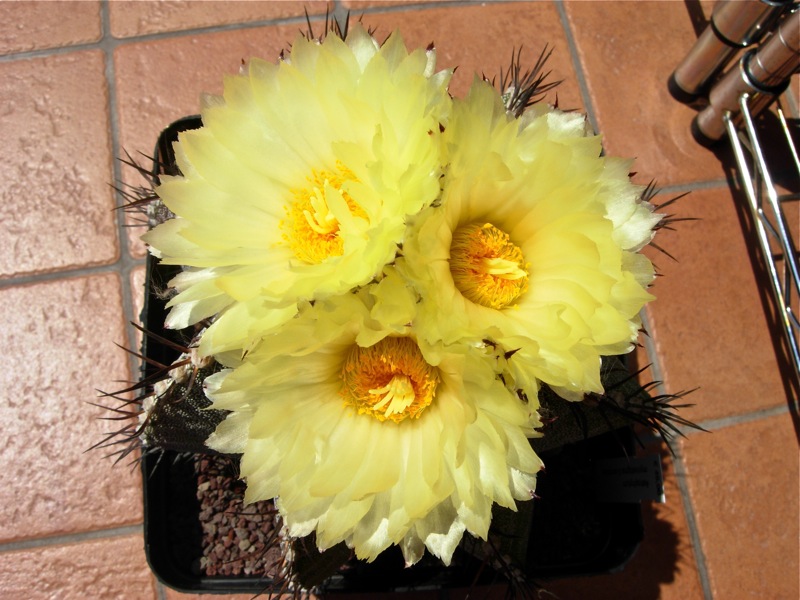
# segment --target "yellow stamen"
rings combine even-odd
[[[438,371],[425,361],[417,345],[412,339],[403,337],[389,337],[368,348],[353,346],[343,365],[341,375],[343,382],[341,392],[345,405],[355,407],[359,414],[367,414],[381,421],[390,420],[398,423],[408,418],[417,419],[433,400],[439,379]]]
[[[286,206],[287,219],[281,222],[283,237],[299,260],[313,264],[318,264],[333,256],[341,256],[344,250],[343,241],[339,234],[339,222],[330,207],[331,195],[338,194],[344,200],[352,214],[357,217],[365,218],[366,214],[342,187],[349,181],[357,181],[355,174],[338,162],[336,172],[326,171],[312,171],[312,175],[307,178],[309,186],[305,188],[292,190],[294,200]]]
[[[317,187],[309,199],[309,203],[314,211],[313,213],[309,210],[302,210],[308,224],[315,232],[321,235],[326,235],[335,233],[338,229],[338,223],[335,217],[330,211],[326,201],[324,192]],[[326,179],[325,184],[329,183]]]
[[[512,242],[508,234],[489,223],[482,224],[471,224],[458,228],[453,235],[450,251],[450,269],[456,288],[469,300],[480,305],[496,309],[502,309],[512,304],[527,290],[529,275],[521,249]]]

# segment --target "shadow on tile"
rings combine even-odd
[[[665,492],[668,500],[666,504],[643,503],[642,509],[645,533],[644,539],[633,558],[618,572],[589,577],[538,582],[543,587],[538,597],[556,600],[577,600],[588,598],[595,600],[658,600],[666,600],[702,597],[702,593],[676,479],[669,452],[663,443],[647,445],[641,454],[659,453],[664,464]]]
[[[730,144],[724,139],[710,150],[720,162],[734,200],[737,214],[743,235],[746,241],[749,259],[757,283],[759,297],[767,323],[788,406],[791,414],[797,438],[800,444],[800,383],[794,369],[790,350],[784,333],[780,309],[771,290],[771,278],[760,249],[757,232]],[[765,160],[771,175],[782,193],[800,194],[800,175],[791,160],[778,117],[772,111],[766,111],[755,119],[757,133],[765,154]],[[795,148],[800,147],[800,119],[788,119],[788,126]],[[797,217],[787,218],[796,246],[798,241]],[[793,216],[797,213],[796,205],[794,209]]]
[[[684,4],[692,25],[696,37],[700,37],[709,23],[709,20],[707,19],[700,0],[684,0]]]

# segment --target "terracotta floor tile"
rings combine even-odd
[[[115,380],[129,379],[128,360],[112,343],[127,341],[118,271],[0,288],[0,323],[6,363],[0,412],[7,440],[0,452],[0,543],[141,523],[141,486],[138,474],[84,449],[99,441],[112,425],[95,419],[105,413],[84,403],[95,399],[92,388],[115,389]],[[109,182],[113,179],[103,53],[98,50],[0,62],[0,96],[7,100],[0,132],[7,146],[0,173],[3,206],[0,219],[0,279],[113,263],[118,257],[117,228]],[[694,193],[676,206],[680,216],[702,217],[657,240],[681,262],[656,256],[663,274],[653,289],[659,298],[650,309],[651,332],[669,392],[701,386],[688,400],[699,405],[681,414],[696,421],[727,417],[787,404],[757,281],[729,190],[722,187]],[[685,2],[622,2],[568,2],[565,7],[608,154],[638,157],[635,168],[644,182],[655,176],[662,185],[722,180],[723,170],[714,154],[694,144],[688,130],[695,111],[672,100],[665,82],[697,35]],[[682,445],[687,479],[715,599],[797,598],[797,440],[788,415],[693,435]],[[159,131],[173,120],[198,111],[201,92],[220,93],[224,76],[252,55],[272,59],[291,42],[303,23],[185,35],[175,31],[282,19],[325,10],[324,2],[109,2],[111,31],[117,38],[154,34],[156,39],[122,40],[113,52],[120,148],[151,154]],[[531,64],[545,42],[556,47],[550,63],[562,108],[584,108],[557,2],[458,3],[370,2],[343,0],[336,5],[367,12],[363,21],[382,37],[399,27],[411,47],[436,42],[440,68],[459,66],[450,89],[463,96],[476,72],[491,76],[507,65],[512,49],[522,45]],[[157,590],[145,562],[140,535],[0,553],[0,596],[42,598],[200,599],[196,596]],[[703,596],[675,472],[667,456],[667,505],[645,505],[645,542],[622,573],[580,580],[550,582],[546,587],[564,599],[694,600]],[[91,42],[101,36],[99,1],[68,3],[0,2],[0,54]],[[139,265],[129,274],[134,314],[140,312],[144,269]],[[132,256],[145,255],[133,230],[129,235]],[[647,354],[639,350],[636,361],[644,367]],[[700,3],[707,16],[712,1]]]
[[[68,46],[76,44],[93,42],[99,40],[101,36],[100,0],[62,1],[57,2],[26,1],[0,2],[0,55],[26,51]]]
[[[115,51],[115,68],[117,81],[121,147],[128,151],[150,154],[160,131],[175,119],[199,112],[200,93],[221,93],[223,75],[237,72],[242,60],[255,55],[272,60],[297,34],[295,25],[218,33],[124,45]],[[366,25],[379,27],[379,36],[400,27],[409,46],[427,45],[433,39],[439,47],[439,64],[442,68],[459,66],[451,87],[454,94],[465,94],[475,72],[493,74],[506,67],[513,47],[525,44],[532,65],[541,48],[530,43],[530,29],[535,27],[548,34],[541,44],[547,42],[556,47],[548,67],[553,70],[553,78],[566,80],[558,88],[558,99],[563,108],[580,107],[580,97],[556,11],[550,4],[508,4],[368,15],[363,19]],[[143,231],[140,227],[130,230],[129,245],[134,256],[143,257],[145,250],[138,238]],[[130,169],[124,169],[126,181],[138,184],[142,179]],[[501,31],[508,45],[493,43]],[[556,96],[551,93],[547,100],[553,102]]]
[[[713,155],[695,142],[689,128],[696,111],[675,101],[667,91],[667,79],[697,39],[684,2],[638,1],[633,12],[629,2],[579,2],[565,3],[601,132],[604,136],[606,149],[610,154],[637,158],[634,170],[640,173],[645,181],[656,178],[661,186],[723,178]]]
[[[371,600],[466,600],[470,598],[478,600],[505,600],[511,598],[508,585],[498,584],[471,588],[467,587],[453,588],[447,590],[429,589],[415,591],[372,593],[368,594],[359,592],[330,594],[322,597],[332,600],[362,600],[367,597]]]
[[[188,594],[176,591],[170,588],[166,588],[165,600],[207,600],[209,596],[204,594]],[[254,596],[253,594],[235,594],[227,595],[223,596],[225,600],[252,600]],[[287,594],[286,599],[289,600],[290,597]],[[279,597],[275,597],[275,600],[279,600]]]
[[[352,10],[356,18],[360,16],[358,11],[373,8],[379,10],[386,7],[397,7],[401,6],[410,8],[416,5],[425,4],[427,0],[341,0],[341,5],[345,8]],[[440,0],[446,2],[452,0]]]
[[[797,497],[800,468],[797,449],[798,437],[789,414],[725,428],[706,434],[693,435],[682,444],[685,457],[686,475],[715,599],[753,598],[780,600],[800,597],[798,582],[800,559],[798,555],[798,506]]]
[[[0,95],[4,100],[4,115],[0,122],[0,136],[4,144],[4,159],[0,164],[0,278],[113,262],[118,256],[116,218],[111,190],[108,184],[112,179],[103,53],[91,51],[65,54],[43,58],[0,63]]]
[[[762,113],[756,122],[769,132],[768,136],[763,130],[759,130],[759,134],[772,143],[762,143],[768,163],[770,174],[774,181],[778,195],[800,192],[800,173],[794,163],[790,145],[782,128],[776,108],[773,106],[768,117]],[[788,100],[786,93],[781,100],[781,105],[788,127],[793,128],[795,133],[794,144],[795,150],[800,149],[800,143],[797,139],[798,117],[792,115],[792,107]],[[800,219],[797,214],[800,203],[796,200],[785,202],[784,209],[793,211],[792,218],[789,222],[794,230],[800,229]],[[800,88],[800,74],[795,78]]]
[[[146,212],[132,211],[125,211],[124,218],[128,254],[136,259],[144,259],[147,255],[147,248],[140,238],[148,229]],[[150,194],[153,186],[147,179],[131,167],[127,165],[122,165],[121,169],[124,186],[135,186]],[[151,172],[153,168],[153,148],[146,151],[139,149],[132,151],[127,147],[123,146],[122,154],[129,152],[135,163]],[[150,145],[154,147],[158,136],[156,136]],[[142,152],[147,156],[142,156]]]
[[[662,455],[666,503],[662,504],[649,502],[643,503],[644,539],[634,556],[621,572],[608,575],[542,582],[543,589],[555,594],[561,600],[585,600],[694,600],[703,596],[681,497],[669,452],[664,445],[650,444],[640,455],[657,453]]]
[[[134,316],[139,321],[144,307],[144,297],[146,278],[146,267],[142,265],[133,269],[131,276],[131,292],[133,304]]]
[[[787,116],[797,119],[800,115],[800,92],[797,91],[797,86],[790,85],[783,98],[785,98],[784,109],[787,113]],[[798,77],[795,73],[795,79]]]
[[[507,586],[487,586],[476,591],[465,588],[456,588],[443,595],[439,590],[430,590],[413,592],[389,593],[341,593],[331,594],[321,597],[339,600],[461,600],[468,597],[480,600],[503,600],[508,597],[507,592]],[[200,594],[184,594],[171,589],[167,589],[166,600],[205,600],[207,596]],[[253,594],[234,594],[225,596],[225,600],[252,600]],[[292,600],[290,595],[272,597],[275,600]],[[320,597],[312,595],[308,600],[314,600]]]
[[[69,600],[100,599],[155,600],[156,592],[143,552],[144,541],[141,535],[129,535],[121,537],[107,538],[79,543],[0,553],[0,589],[4,598],[16,598],[30,600],[48,599]]]
[[[127,234],[129,236],[128,243],[129,253],[136,258],[145,258],[147,251],[145,244],[140,240],[140,236],[145,233],[146,228],[142,226],[137,225],[129,227]]]
[[[239,23],[295,17],[304,17],[304,9],[311,15],[324,14],[333,3],[322,0],[290,1],[221,1],[217,0],[207,1],[188,0],[157,2],[145,2],[126,0],[110,0],[109,11],[112,35],[121,38],[149,34],[183,30]]]
[[[0,451],[0,532],[0,541],[69,533],[135,523],[142,520],[141,492],[138,472],[132,472],[125,462],[114,467],[103,451],[83,452],[120,424],[97,419],[110,413],[86,404],[97,400],[95,388],[112,391],[129,378],[126,355],[112,343],[125,342],[119,281],[114,274],[60,280],[0,290],[0,329],[3,341],[2,399],[0,409],[5,441]]]
[[[151,157],[160,132],[172,122],[182,117],[199,113],[201,93],[221,94],[224,75],[237,72],[243,60],[256,56],[271,60],[296,37],[298,26],[292,25],[233,31],[130,44],[117,48],[114,55],[121,148],[135,155],[140,152]],[[144,232],[144,228],[132,228],[129,232],[130,248],[134,256],[144,256],[145,250],[138,237]],[[126,167],[123,171],[125,183],[142,184],[141,176],[132,169]],[[147,159],[138,157],[143,165],[148,163]]]
[[[221,93],[223,74],[236,72],[242,60],[252,56],[274,59],[281,48],[285,48],[297,32],[295,26],[229,32],[127,45],[117,49],[115,53],[122,147],[150,152],[160,130],[171,121],[199,111],[199,97],[202,92]],[[466,91],[475,72],[493,74],[508,63],[512,49],[522,44],[528,49],[531,63],[546,41],[556,48],[548,67],[553,70],[553,78],[567,80],[558,89],[561,107],[578,107],[580,100],[569,59],[566,43],[561,35],[557,12],[548,4],[529,4],[509,3],[484,7],[480,6],[365,15],[364,24],[378,27],[378,37],[400,27],[408,46],[420,46],[436,41],[440,68],[459,66],[451,87],[454,94],[459,95]],[[540,46],[530,42],[530,31],[534,26],[543,32]],[[501,31],[507,44],[495,43]],[[486,32],[476,39],[478,31]]]
[[[133,305],[133,314],[134,322],[138,324],[142,323],[142,315],[144,308],[145,295],[146,267],[143,265],[135,268],[130,274],[131,297]],[[142,334],[137,329],[133,348],[139,351],[142,345]]]
[[[437,49],[437,67],[442,68],[458,67],[450,86],[451,94],[464,97],[475,75],[499,76],[500,69],[508,69],[512,51],[523,46],[523,67],[532,66],[546,44],[555,49],[545,69],[553,71],[548,81],[565,80],[544,99],[553,104],[556,90],[560,107],[564,109],[582,109],[583,105],[570,59],[568,47],[555,6],[544,2],[511,2],[480,5],[428,8],[405,12],[371,13],[364,15],[363,22],[369,26],[377,28],[376,36],[380,39],[399,28],[408,46],[420,47],[434,42]]]
[[[712,190],[695,191],[679,201],[675,208],[681,216],[698,217],[698,221],[677,224],[677,231],[664,233],[655,241],[677,258],[675,262],[657,253],[651,253],[664,276],[657,279],[653,291],[657,298],[648,308],[651,330],[661,362],[668,391],[673,393],[699,387],[687,400],[697,405],[681,413],[695,421],[743,413],[786,404],[786,396],[760,294],[766,291],[767,283],[756,279],[731,193],[726,187]]]

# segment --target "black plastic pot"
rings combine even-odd
[[[635,449],[632,431],[626,428],[543,453],[547,470],[539,475],[528,537],[528,549],[523,570],[531,580],[540,580],[606,573],[621,569],[634,553],[643,536],[641,505],[635,502],[602,502],[597,500],[594,473],[602,460],[633,456]],[[151,569],[164,584],[183,592],[230,593],[239,592],[266,593],[274,590],[273,580],[256,576],[207,576],[201,567],[203,544],[194,456],[168,451],[162,453],[146,453],[142,461],[144,494],[145,550]],[[352,562],[326,583],[325,588],[331,594],[344,591],[371,593],[415,589],[467,588],[473,584],[482,562],[460,550],[454,558],[454,566],[446,570],[436,559],[424,560],[410,569],[404,568],[400,551],[393,547],[372,564]],[[148,263],[148,288],[143,321],[148,330],[183,343],[177,332],[162,330],[166,312],[164,298],[153,292],[164,287],[176,270],[158,265],[151,259]],[[201,127],[200,117],[189,117],[172,124],[160,136],[156,151],[156,174],[175,173],[172,145],[180,131]],[[151,338],[144,343],[146,357],[168,365],[177,357],[175,351]],[[487,584],[497,581],[497,574],[486,568],[476,583]]]

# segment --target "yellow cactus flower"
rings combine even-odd
[[[651,263],[637,251],[650,241],[659,218],[641,198],[642,189],[629,182],[629,161],[602,157],[600,137],[589,135],[582,116],[535,104],[518,119],[507,113],[498,92],[485,82],[476,80],[465,100],[454,100],[453,112],[443,138],[448,165],[441,201],[412,219],[398,268],[421,293],[417,330],[430,342],[451,343],[489,339],[510,353],[509,366],[522,388],[534,388],[536,379],[548,383],[568,399],[580,399],[585,392],[601,392],[600,356],[630,352],[640,328],[639,311],[653,297],[645,290],[654,277]]]
[[[243,73],[226,78],[223,97],[206,97],[202,111],[203,128],[182,133],[174,149],[181,176],[163,178],[156,192],[176,217],[142,236],[164,264],[182,265],[186,270],[170,283],[179,292],[171,301],[167,327],[179,329],[213,316],[217,317],[200,342],[201,355],[251,347],[265,332],[295,316],[298,301],[329,297],[368,283],[393,259],[405,233],[405,220],[436,200],[440,192],[440,128],[449,114],[448,71],[435,72],[435,52],[431,49],[408,52],[398,32],[381,46],[359,25],[355,25],[344,40],[332,34],[321,42],[298,36],[285,58],[275,65],[253,58]]]
[[[536,401],[524,402],[504,386],[495,369],[495,363],[477,346],[432,347],[412,336],[389,333],[369,346],[358,345],[371,311],[358,295],[351,294],[313,305],[259,344],[238,366],[206,378],[207,392],[215,407],[232,411],[206,443],[221,452],[242,454],[241,473],[247,484],[246,502],[277,497],[276,503],[292,537],[313,533],[321,551],[343,541],[362,559],[372,560],[392,544],[400,546],[408,565],[420,560],[426,548],[447,565],[465,531],[484,539],[488,534],[493,502],[515,510],[517,500],[531,500],[541,463],[527,440],[539,425]]]

